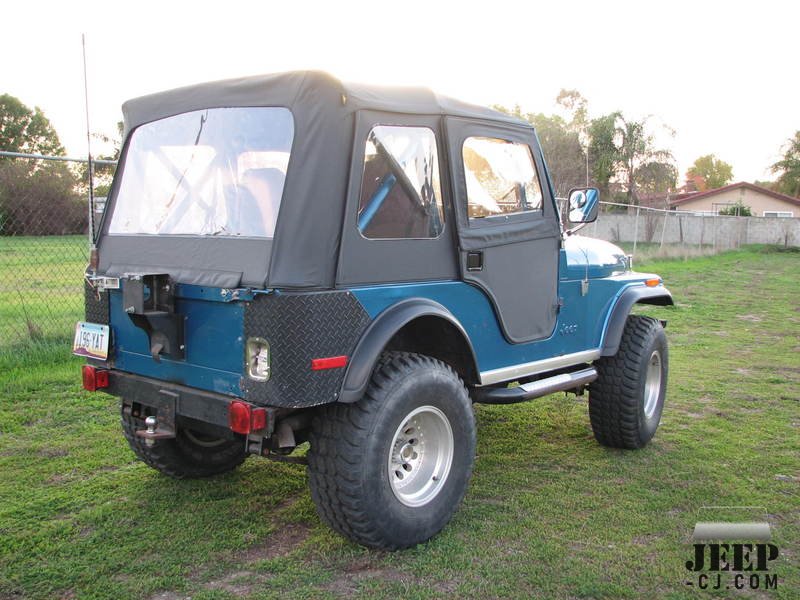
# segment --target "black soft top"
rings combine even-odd
[[[294,121],[294,139],[274,239],[236,237],[108,235],[109,218],[104,218],[104,229],[99,241],[100,272],[113,275],[135,272],[169,273],[176,282],[224,287],[324,289],[334,287],[347,196],[356,112],[367,109],[390,115],[446,115],[494,121],[531,130],[530,124],[499,112],[440,96],[425,88],[404,88],[346,84],[324,72],[303,71],[250,77],[198,84],[128,100],[123,106],[126,145],[131,132],[142,124],[191,111],[210,108],[280,106],[291,110]],[[111,194],[107,217],[114,213],[117,183],[124,168],[125,149]]]
[[[122,107],[126,134],[141,124],[182,113],[208,108],[256,106],[285,106],[299,112],[314,105],[316,109],[333,116],[364,109],[411,114],[436,114],[479,118],[528,125],[523,121],[497,111],[436,94],[428,88],[386,86],[346,83],[322,71],[296,71],[238,78],[198,84],[139,97],[125,102]],[[332,96],[341,98],[338,103],[318,102]]]

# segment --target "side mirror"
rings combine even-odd
[[[594,222],[597,218],[599,207],[599,191],[595,188],[578,188],[570,191],[568,202],[568,221],[573,224],[584,224]]]

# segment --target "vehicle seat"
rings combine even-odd
[[[249,200],[254,201],[254,206],[242,206],[240,210],[242,215],[248,215],[248,222],[240,223],[245,229],[241,235],[255,235],[273,237],[285,179],[284,173],[276,168],[246,169],[241,178],[241,182],[249,194],[243,194],[242,202],[245,203]],[[250,200],[245,196],[251,196]]]

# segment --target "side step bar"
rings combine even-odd
[[[503,387],[478,388],[473,391],[473,400],[478,403],[495,404],[509,404],[522,402],[548,395],[555,392],[572,390],[593,382],[597,377],[597,370],[593,366],[571,373],[565,373],[530,382],[513,388]]]

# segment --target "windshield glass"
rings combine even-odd
[[[207,235],[226,236],[273,237],[294,133],[293,117],[288,109],[274,107],[218,108],[189,112],[142,125],[133,132],[126,154],[123,171],[109,227],[109,234]]]

